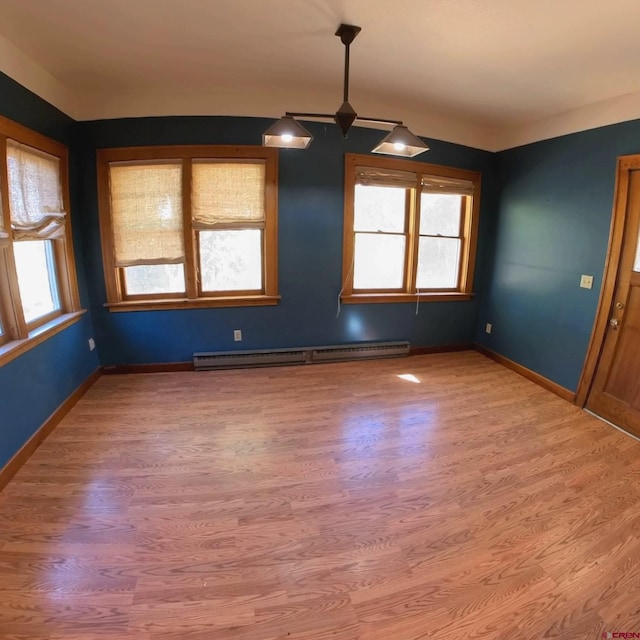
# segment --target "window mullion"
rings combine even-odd
[[[2,217],[2,226],[7,234],[11,237],[11,222],[9,204],[8,177],[7,158],[7,137],[0,135],[0,156],[2,160],[0,164],[0,214]]]
[[[71,208],[69,186],[68,152],[60,158],[60,178],[64,210],[68,212],[64,230],[64,239],[58,239],[53,242],[55,252],[58,293],[61,304],[61,312],[66,313],[79,310],[81,306],[77,284],[77,277],[70,214]]]
[[[197,254],[195,245],[196,235],[192,226],[192,162],[191,158],[184,158],[182,168],[182,196],[184,247],[185,251],[185,266],[186,294],[188,299],[195,299],[198,297],[199,281]]]
[[[117,283],[118,288],[123,299],[128,298],[124,268],[117,267],[115,271]]]
[[[416,288],[418,259],[419,241],[420,217],[420,196],[419,187],[407,191],[407,218],[408,222],[407,259],[405,270],[405,287],[407,293],[416,293]],[[418,175],[418,185],[420,184]]]
[[[194,260],[195,261],[194,270],[196,278],[196,293],[198,298],[203,296],[201,267],[201,248],[200,229],[192,228],[191,233],[193,234]]]
[[[263,233],[263,286],[265,295],[276,295],[278,290],[278,262],[277,258],[278,248],[278,166],[276,162],[267,161],[265,173],[265,198],[264,202],[265,208],[264,212],[265,222]]]
[[[467,288],[464,284],[468,281],[469,259],[468,243],[470,242],[470,232],[469,225],[471,218],[471,198],[465,196],[461,198],[460,229],[459,228],[460,246],[458,273],[458,281],[457,285],[459,290],[463,290]],[[469,287],[472,285],[469,282]]]
[[[114,233],[110,210],[110,197],[111,179],[109,163],[101,158],[102,152],[98,150],[98,168],[97,172],[98,184],[99,212],[99,220],[102,248],[103,268],[104,268],[107,299],[110,303],[123,299],[125,295],[123,268],[116,267]]]
[[[67,284],[70,280],[67,270],[68,259],[66,243],[62,240],[52,240],[55,268],[55,283],[60,305],[60,310],[62,313],[76,310],[77,306],[72,299],[72,293]]]

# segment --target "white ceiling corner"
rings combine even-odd
[[[41,65],[25,54],[17,47],[0,34],[0,71],[14,79],[28,89],[73,118],[77,118],[78,114],[76,97],[73,92],[66,87]]]

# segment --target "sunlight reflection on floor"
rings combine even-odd
[[[399,374],[398,377],[404,380],[415,383],[420,383],[420,381],[415,375],[411,374]]]

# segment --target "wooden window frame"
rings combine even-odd
[[[340,300],[345,304],[445,301],[451,300],[466,301],[473,297],[473,284],[476,256],[480,203],[481,176],[479,172],[401,159],[377,157],[360,154],[345,154],[345,181],[343,267],[343,287]],[[358,166],[416,173],[416,188],[407,190],[405,219],[408,233],[405,261],[404,285],[402,290],[354,290],[353,284],[355,261],[355,239],[356,233],[354,229],[356,172]],[[420,222],[420,186],[423,175],[446,177],[469,181],[474,185],[474,196],[462,196],[461,234],[461,252],[458,274],[458,286],[454,289],[420,289],[419,294],[416,287]]]
[[[65,145],[31,130],[0,115],[0,195],[4,229],[9,235],[8,241],[0,247],[0,316],[4,333],[0,338],[0,367],[79,320],[85,312],[80,305],[72,235],[69,187],[68,150]],[[58,158],[60,162],[60,175],[63,204],[66,215],[63,237],[51,240],[54,255],[57,290],[61,308],[27,324],[24,317],[13,250],[14,241],[11,234],[11,221],[8,183],[7,140],[11,140]]]
[[[97,165],[100,226],[103,262],[107,296],[106,307],[115,312],[213,307],[258,306],[276,305],[279,301],[277,263],[277,211],[278,157],[277,150],[254,146],[208,145],[169,146],[114,148],[97,150]],[[176,160],[182,163],[182,199],[185,258],[184,266],[186,294],[157,294],[125,296],[123,268],[116,267],[110,206],[109,163],[133,161],[153,163],[162,160]],[[236,161],[240,159],[265,161],[265,220],[261,227],[263,232],[262,253],[262,268],[263,288],[261,292],[246,291],[202,292],[198,276],[199,264],[199,245],[197,238],[199,230],[193,227],[191,212],[192,163],[196,160],[225,160]],[[255,228],[255,222],[242,225],[236,224],[235,228]],[[221,225],[219,229],[228,228],[233,225]]]

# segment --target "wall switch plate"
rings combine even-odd
[[[242,332],[239,328],[238,330],[234,330],[234,341],[242,341]]]
[[[593,283],[593,276],[589,275],[582,275],[581,278],[580,283],[580,287],[583,288],[588,289],[592,289]]]
[[[89,338],[88,341],[88,343],[90,351],[91,351],[95,350],[96,346],[95,341],[93,338]]]
[[[485,331],[487,334],[491,334],[492,330],[492,324],[490,323],[486,323],[485,327]]]

